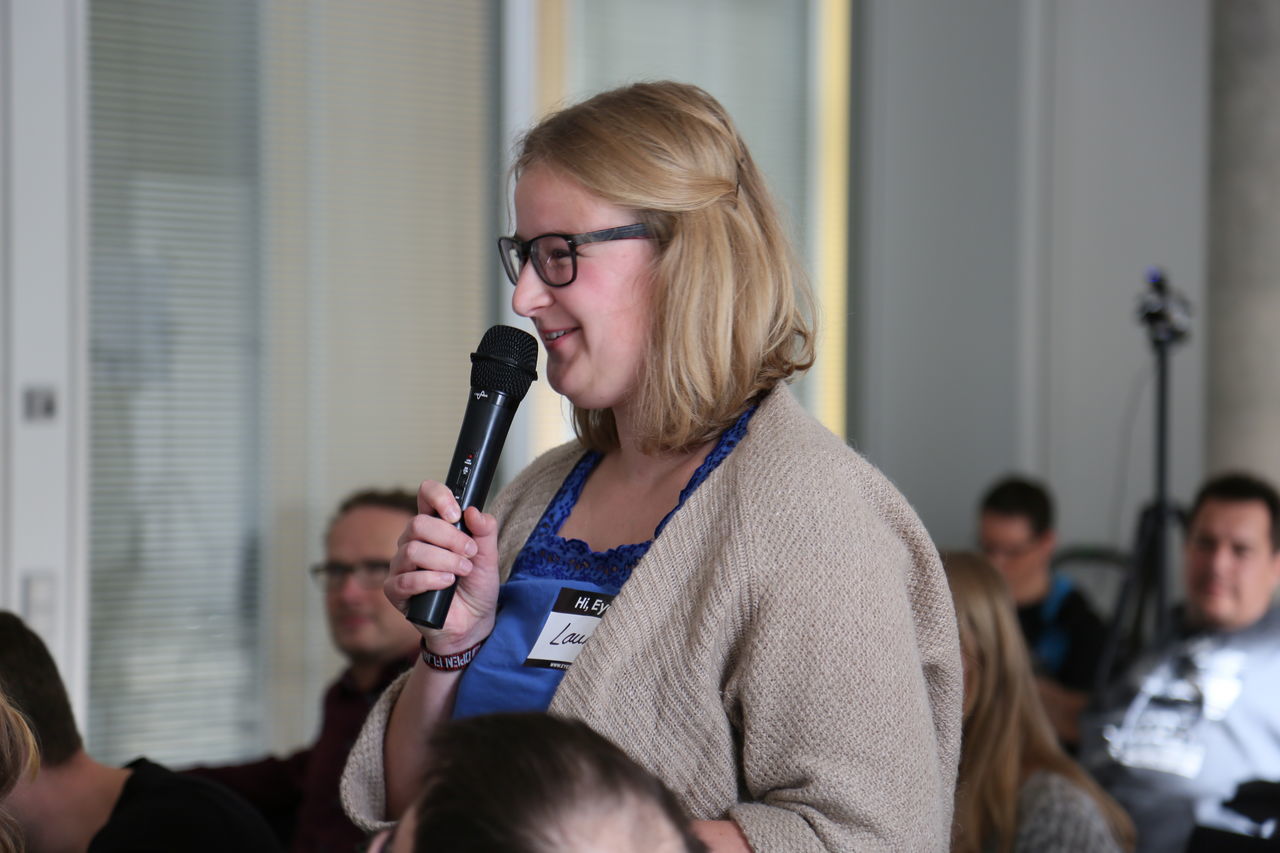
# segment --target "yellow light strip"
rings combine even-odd
[[[536,7],[537,80],[535,112],[537,121],[554,109],[562,105],[567,94],[567,60],[568,52],[567,33],[568,17],[567,0],[538,0]],[[526,404],[531,404],[530,430],[531,456],[535,456],[564,442],[573,433],[566,420],[567,403],[554,391],[546,380],[545,357],[543,352],[540,374],[541,380],[533,385]]]
[[[820,0],[816,33],[818,65],[817,84],[817,178],[813,190],[816,195],[815,248],[816,293],[821,315],[816,364],[811,374],[813,412],[820,421],[839,436],[846,437],[848,297],[849,184],[851,63],[851,0]]]
[[[536,8],[538,40],[537,67],[537,109],[540,117],[561,104],[566,95],[567,83],[567,56],[568,52],[567,35],[568,16],[566,0],[539,0]]]

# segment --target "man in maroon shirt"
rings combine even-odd
[[[264,814],[291,851],[354,851],[365,835],[347,819],[339,800],[339,781],[349,752],[369,710],[385,687],[414,660],[420,633],[388,601],[381,589],[400,534],[417,510],[416,495],[402,491],[362,491],[347,498],[340,506],[326,534],[326,560],[310,570],[325,593],[326,610],[333,643],[348,661],[348,667],[324,694],[321,730],[314,744],[285,758],[271,757],[245,765],[195,768],[187,772],[219,781],[244,797]]]

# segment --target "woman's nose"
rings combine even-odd
[[[514,312],[521,316],[530,317],[538,310],[550,304],[553,299],[550,288],[537,276],[532,260],[527,260],[521,268],[516,282],[511,304]]]

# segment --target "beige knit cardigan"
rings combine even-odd
[[[663,779],[695,819],[734,819],[757,851],[858,850],[945,851],[949,845],[953,790],[959,754],[962,682],[955,616],[936,550],[913,510],[884,476],[803,411],[787,388],[778,387],[758,408],[742,441],[678,511],[634,571],[557,690],[549,711],[585,721]],[[495,501],[503,575],[581,453],[573,442],[536,459]],[[369,831],[384,825],[383,735],[403,678],[389,688],[370,714],[349,759],[342,785],[343,803],[353,819]]]

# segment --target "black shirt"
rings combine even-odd
[[[1095,671],[1105,643],[1106,627],[1077,589],[1071,588],[1056,602],[1052,591],[1046,601],[1018,607],[1018,619],[1038,674],[1045,675],[1068,689],[1092,691]]]
[[[88,853],[146,853],[181,850],[197,853],[220,851],[267,851],[278,853],[280,847],[268,825],[260,815],[237,795],[219,784],[203,779],[182,776],[140,757],[128,765],[132,771],[107,822],[89,844]]]

